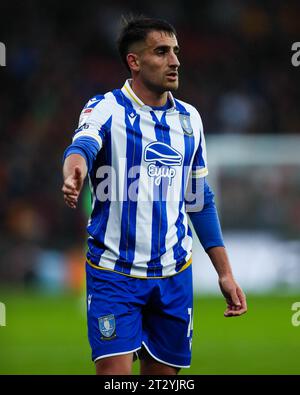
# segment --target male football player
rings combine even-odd
[[[179,48],[175,28],[163,20],[139,17],[128,21],[120,33],[118,46],[121,57],[131,75],[122,88],[92,98],[83,108],[73,141],[64,153],[63,186],[64,200],[69,207],[76,208],[84,180],[88,174],[92,197],[92,211],[87,228],[89,236],[86,267],[88,334],[97,374],[131,374],[133,358],[138,355],[141,361],[141,374],[176,375],[180,368],[190,367],[193,309],[192,268],[192,233],[188,225],[189,216],[199,239],[210,258],[218,274],[220,287],[227,303],[225,317],[239,316],[247,311],[245,295],[234,278],[224,245],[213,195],[205,179],[208,173],[202,121],[198,112],[192,105],[174,98],[179,82]]]

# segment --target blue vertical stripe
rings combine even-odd
[[[202,142],[201,137],[201,133],[200,136],[199,145],[195,155],[193,164],[192,169],[193,170],[199,170],[199,167],[202,168],[206,167],[205,166],[205,164],[202,153],[202,149],[201,142]]]
[[[104,242],[108,219],[110,206],[110,200],[100,201],[96,198],[95,205],[92,213],[91,214],[91,224],[87,228],[88,233],[93,237],[93,239],[88,238],[89,253],[88,251],[87,257],[93,260],[93,256],[98,258],[96,264],[98,264],[105,249]],[[98,153],[94,165],[90,174],[91,181],[91,185],[93,185],[94,191],[94,195],[96,196],[96,192],[99,181],[96,177],[97,169],[101,166],[111,166],[112,161],[111,154],[111,133],[112,115],[105,124],[101,128],[100,132],[101,134],[105,133],[105,143],[102,148]],[[94,238],[96,236],[97,242]]]
[[[152,209],[152,224],[151,247],[151,257],[149,262],[147,262],[148,267],[147,272],[147,276],[162,276],[162,266],[160,260],[161,257],[166,251],[165,241],[168,228],[168,222],[166,204],[166,200],[168,189],[168,185],[165,178],[162,178],[159,187],[154,182],[153,193],[154,199]],[[166,112],[164,112],[160,122],[158,119],[153,110],[151,113],[152,118],[155,123],[155,130],[156,140],[170,145],[170,138],[169,134],[170,128],[166,122]]]
[[[173,248],[174,258],[176,261],[176,265],[175,270],[178,272],[185,263],[186,250],[182,246],[182,241],[186,235],[186,233],[191,236],[191,232],[188,226],[188,230],[183,223],[184,216],[181,210],[183,206],[184,200],[185,187],[187,182],[187,171],[185,171],[190,164],[191,159],[193,155],[195,142],[194,139],[194,135],[191,136],[184,133],[184,156],[182,177],[180,198],[179,205],[179,215],[175,225],[177,229],[177,235],[178,241]],[[175,99],[176,106],[181,114],[189,115],[184,106]]]
[[[114,270],[127,274],[130,274],[131,269],[134,259],[136,240],[136,226],[137,204],[137,199],[131,201],[128,191],[133,182],[139,181],[140,174],[138,173],[135,178],[129,178],[128,173],[132,167],[141,165],[142,155],[142,133],[140,129],[140,115],[137,115],[130,101],[123,94],[119,89],[113,92],[119,104],[123,105],[125,108],[125,116],[124,123],[126,130],[126,152],[127,166],[124,185],[124,197],[126,197],[123,202],[122,207],[121,232],[119,247],[119,257],[115,264]],[[132,127],[130,120],[130,117],[135,119]]]

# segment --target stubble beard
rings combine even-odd
[[[150,90],[160,95],[164,93],[169,91],[173,92],[177,91],[177,90],[179,86],[179,81],[177,78],[177,81],[171,82],[167,83],[169,82],[159,84],[153,83],[150,81],[147,82],[146,85],[148,88]]]

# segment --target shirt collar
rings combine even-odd
[[[153,111],[152,107],[143,103],[141,99],[139,99],[132,89],[131,86],[132,79],[127,79],[125,83],[121,89],[122,93],[130,100],[133,105],[134,109],[140,109],[146,111]],[[171,107],[165,111],[170,112],[176,110],[176,106],[174,98],[171,92],[169,90],[168,92],[168,96],[171,102]]]

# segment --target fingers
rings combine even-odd
[[[79,166],[76,166],[73,173],[68,177],[65,179],[62,187],[62,191],[64,195],[64,200],[67,205],[72,208],[76,208],[77,204],[77,201],[80,193],[82,182],[82,172]]]
[[[77,193],[75,183],[69,179],[66,179],[64,182],[62,189],[62,190],[64,193],[75,194]]]
[[[232,305],[228,305],[226,311],[225,309],[224,316],[227,317],[234,317],[239,316],[245,313],[246,311],[245,309],[237,308],[237,307]]]
[[[64,200],[68,207],[75,209],[77,206],[77,204],[79,193],[76,189],[74,184],[70,179],[66,179],[64,182],[62,189],[62,191],[64,195]]]
[[[76,200],[78,198],[79,194],[77,191],[74,191],[70,189],[64,188],[62,188],[62,193],[63,191],[64,196],[68,197],[68,198]]]
[[[78,200],[79,193],[74,193],[67,191],[65,190],[67,189],[63,189],[61,190],[65,191],[63,197],[64,195],[64,200],[67,205],[72,208],[76,208]]]
[[[232,302],[231,302],[233,306],[237,307],[238,309],[241,305],[241,303],[238,295],[236,291],[236,290],[235,288],[232,292],[231,297]]]
[[[241,308],[245,313],[247,310],[247,304],[246,297],[243,291],[241,290],[243,289],[237,288],[237,294],[241,303]]]
[[[70,196],[71,195],[64,194],[64,200],[67,205],[71,208],[75,209],[77,206],[77,197],[72,197],[72,195]]]
[[[224,313],[225,318],[226,317],[234,317],[239,316],[247,312],[247,307],[246,298],[242,290],[238,287],[237,287],[231,298],[232,299],[227,299],[227,308]]]
[[[62,191],[65,193],[73,193],[78,192],[78,186],[82,181],[82,172],[79,166],[76,166],[74,169],[73,173],[64,180],[64,185],[63,183]]]

